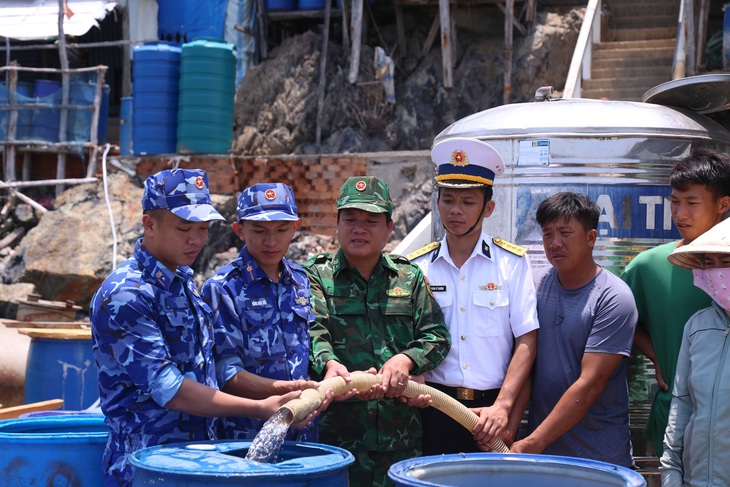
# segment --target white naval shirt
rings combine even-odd
[[[482,232],[480,240],[470,256],[460,269],[455,266],[449,254],[446,237],[441,241],[440,246],[428,253],[411,260],[420,266],[427,278],[431,289],[444,314],[447,327],[451,334],[452,346],[446,359],[426,376],[427,381],[454,387],[466,387],[479,390],[498,389],[503,383],[513,351],[514,338],[539,328],[536,309],[536,294],[528,255],[521,257],[494,244],[492,237]]]

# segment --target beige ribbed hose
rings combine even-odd
[[[280,408],[289,411],[293,417],[292,423],[298,422],[305,418],[309,413],[319,407],[324,399],[327,390],[331,390],[335,396],[339,395],[354,388],[361,392],[370,389],[372,385],[381,383],[382,379],[380,375],[361,373],[352,373],[352,382],[348,383],[341,377],[335,377],[321,381],[319,389],[305,389],[299,398],[290,401]],[[408,398],[414,398],[420,395],[431,395],[432,406],[446,414],[470,431],[477,424],[479,417],[469,409],[453,398],[436,389],[426,385],[409,380],[402,395]],[[509,449],[500,438],[496,438],[491,447],[492,451],[500,453],[508,453]]]

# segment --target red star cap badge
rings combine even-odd
[[[275,190],[271,189],[269,189],[265,191],[264,195],[267,200],[273,200],[276,198],[276,194]]]

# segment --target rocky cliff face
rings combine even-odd
[[[391,25],[372,33],[362,50],[359,82],[353,85],[348,82],[349,52],[333,42],[328,45],[321,147],[314,145],[317,120],[317,88],[319,84],[319,61],[322,44],[321,36],[312,32],[287,39],[271,53],[269,60],[250,69],[236,95],[236,120],[234,151],[247,154],[334,153],[429,149],[434,137],[450,124],[463,117],[502,104],[503,92],[504,43],[501,29],[480,28],[458,27],[457,52],[453,89],[443,89],[441,52],[438,41],[423,58],[420,53],[432,21],[432,12],[421,10],[421,16],[407,16],[408,34],[408,56],[396,61],[395,78],[396,104],[386,104],[383,86],[374,79],[373,52],[376,45],[395,46],[395,27]],[[540,12],[530,35],[522,36],[515,31],[511,102],[531,101],[538,86],[549,85],[562,90],[582,18],[582,10],[574,10],[567,13]]]

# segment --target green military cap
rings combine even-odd
[[[338,210],[351,208],[358,209],[374,213],[386,213],[391,216],[393,211],[393,206],[388,185],[379,178],[371,176],[349,177],[340,189],[337,199],[337,206]]]

